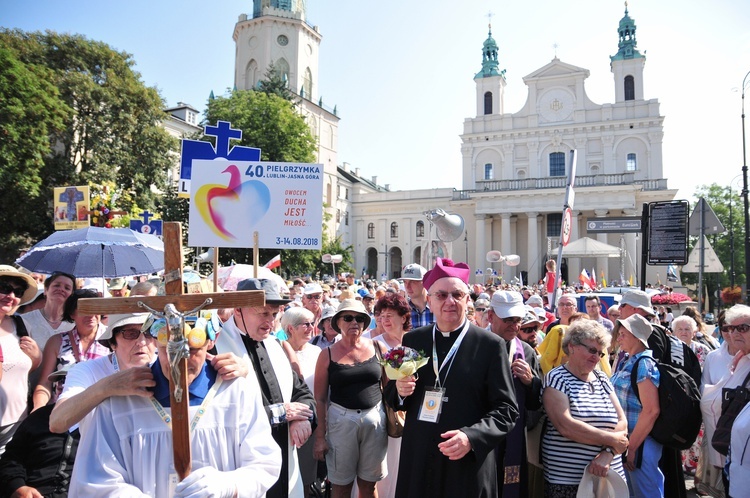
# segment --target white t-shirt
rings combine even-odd
[[[296,352],[299,365],[305,382],[314,396],[314,377],[317,360],[322,350],[321,348],[309,343],[306,343],[302,350]]]
[[[96,359],[78,363],[70,369],[66,377],[63,390],[57,401],[72,397],[82,392],[100,380],[116,372],[113,364],[111,360],[112,354]],[[88,425],[94,417],[95,408],[84,417],[79,424],[79,430],[82,436]]]
[[[36,341],[41,351],[44,351],[44,347],[49,338],[56,334],[74,329],[75,324],[64,321],[56,328],[52,328],[42,314],[40,308],[21,315],[27,329],[29,336]]]
[[[3,375],[0,384],[0,426],[5,426],[16,422],[25,415],[25,411],[27,407],[28,387],[28,375],[32,365],[31,359],[19,348],[19,338],[15,335],[10,334],[0,337],[0,345],[2,349],[4,358],[2,363]]]

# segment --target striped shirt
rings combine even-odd
[[[594,371],[595,379],[590,382],[584,382],[575,376],[564,366],[559,366],[550,371],[544,378],[543,389],[554,388],[568,397],[570,413],[573,418],[603,430],[612,430],[616,427],[618,420],[617,412],[609,396],[613,391],[613,386],[602,372]],[[603,446],[578,443],[561,435],[548,419],[546,429],[542,442],[542,454],[545,480],[553,484],[568,485],[579,485],[585,468],[602,449]],[[610,468],[625,478],[623,469],[621,456],[617,455],[612,461]]]

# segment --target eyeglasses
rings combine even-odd
[[[314,326],[314,323],[312,322],[304,322],[297,324],[297,326],[301,326],[312,327]]]
[[[0,293],[8,295],[12,292],[17,298],[21,298],[29,286],[14,285],[8,282],[0,282]]]
[[[733,332],[746,333],[750,330],[750,324],[741,324],[737,325],[726,325],[722,327],[721,331],[729,333]]]
[[[580,346],[584,348],[590,354],[599,356],[599,358],[604,358],[604,357],[606,353],[601,351],[596,348],[590,347],[587,346],[582,344],[577,344]]]
[[[486,308],[475,308],[475,311],[479,313],[480,312],[485,312],[486,310]]]
[[[558,307],[566,307],[564,308],[574,307],[576,306],[575,303],[560,303],[559,302]]]
[[[142,331],[140,325],[139,327],[123,328],[118,331],[122,338],[126,340],[135,340],[139,338],[143,333],[146,338],[151,336],[146,334],[146,331]]]
[[[365,321],[365,317],[362,315],[342,315],[341,317],[345,322],[349,323],[355,320],[359,324],[363,324]]]
[[[451,292],[437,291],[428,295],[435,297],[439,301],[445,301],[450,295],[455,301],[459,301],[468,295],[464,292],[459,290],[455,290]]]
[[[305,296],[309,299],[312,299],[317,300],[322,299],[322,294],[309,294]]]

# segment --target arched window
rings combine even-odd
[[[313,94],[312,93],[312,73],[309,67],[305,69],[303,82],[304,96],[308,99],[312,99]]]
[[[492,114],[493,102],[493,97],[492,92],[487,91],[484,95],[484,114],[487,115]]]
[[[493,165],[490,163],[488,163],[484,165],[484,179],[487,180],[493,180],[494,177],[493,172]]]
[[[375,238],[374,234],[374,230],[375,228],[374,223],[369,223],[367,227],[367,235],[368,239],[373,239]]]
[[[274,63],[275,68],[277,69],[282,79],[286,82],[287,86],[289,86],[290,71],[290,67],[287,61],[283,57]]]
[[[549,154],[549,174],[551,177],[560,176],[565,176],[565,154],[562,152],[555,152]]]
[[[396,222],[392,222],[390,228],[390,237],[393,238],[398,238],[398,225]]]
[[[633,76],[629,75],[624,78],[624,97],[626,101],[631,100],[635,100],[635,95],[634,80]]]
[[[246,70],[245,85],[245,89],[248,90],[255,88],[255,86],[258,80],[258,66],[257,62],[253,58],[249,63]]]
[[[635,153],[629,153],[627,154],[626,165],[626,171],[637,171],[637,157]]]
[[[420,238],[424,237],[424,222],[420,220],[416,222],[416,238]]]

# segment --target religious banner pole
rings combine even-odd
[[[564,203],[562,215],[561,232],[557,258],[557,265],[552,297],[548,299],[550,307],[553,313],[557,305],[558,289],[560,284],[563,249],[569,242],[572,231],[572,227],[573,219],[572,212],[575,196],[574,185],[576,172],[577,158],[577,149],[570,150],[570,166],[568,176]]]
[[[81,299],[78,303],[78,312],[88,315],[141,312],[148,310],[166,319],[170,329],[168,352],[171,371],[170,386],[170,403],[174,466],[180,480],[189,475],[191,468],[191,456],[188,412],[189,408],[189,400],[187,378],[187,360],[189,356],[189,349],[184,334],[184,316],[196,312],[209,305],[213,308],[231,308],[266,305],[263,291],[242,291],[226,293],[183,294],[182,269],[183,265],[182,252],[182,232],[180,222],[166,222],[163,227],[164,231],[165,264],[164,271],[166,296],[140,296],[124,298],[101,298]]]
[[[257,231],[254,231],[253,236],[253,264],[254,278],[258,278],[259,256],[259,236]]]
[[[214,246],[213,261],[213,291],[218,293],[218,280],[219,258],[219,248]]]

